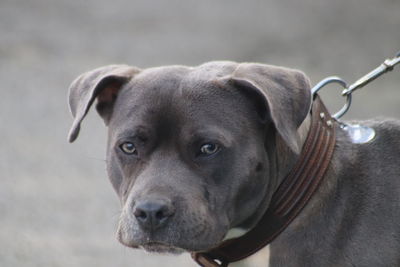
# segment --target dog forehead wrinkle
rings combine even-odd
[[[126,122],[131,122],[132,126],[144,125],[151,129],[155,129],[156,124],[160,131],[171,130],[180,117],[183,109],[177,105],[178,100],[174,97],[180,94],[178,90],[179,85],[179,81],[173,80],[161,85],[142,87],[138,85],[133,85],[129,90],[125,90],[118,100],[112,120],[110,124],[113,124],[113,128],[125,127],[132,127]]]
[[[186,105],[187,114],[199,121],[203,120],[203,123],[207,124],[207,120],[221,126],[230,128],[233,127],[237,129],[250,128],[259,121],[258,116],[253,105],[252,101],[243,96],[241,92],[224,81],[217,78],[213,75],[209,78],[191,78],[189,73],[181,83],[181,93],[180,97],[186,101],[178,101],[185,105]],[[249,117],[254,119],[249,121]]]
[[[131,105],[132,111],[127,110],[119,113],[120,120],[118,119],[120,127],[113,127],[118,129],[119,135],[131,134],[141,128],[156,132],[154,134],[166,137],[171,135],[178,136],[182,133],[193,138],[200,137],[208,137],[219,140],[228,145],[232,142],[231,128],[230,124],[236,124],[235,121],[226,120],[227,115],[232,115],[232,111],[219,108],[218,100],[214,101],[212,96],[209,96],[205,93],[196,93],[197,97],[188,99],[178,91],[174,94],[163,98],[158,101],[143,101],[141,105],[136,103]],[[132,122],[127,125],[127,121]],[[183,98],[188,101],[182,101]],[[208,106],[210,108],[203,108]]]
[[[205,106],[209,106],[208,111],[213,114],[208,114],[207,117],[211,118],[219,114],[221,119],[231,115],[232,109],[224,109],[222,103],[227,96],[226,90],[220,86],[216,86],[215,81],[218,77],[226,75],[234,69],[237,64],[230,62],[212,62],[193,68],[178,66],[171,66],[146,69],[136,77],[129,83],[129,88],[120,93],[120,102],[125,102],[121,105],[116,106],[123,106],[125,110],[117,110],[118,117],[127,119],[154,113],[164,113],[161,107],[170,112],[174,104],[184,102],[190,109],[185,109],[184,105],[176,106],[177,116],[184,113],[191,118],[192,114],[203,110]],[[182,97],[186,100],[182,102]],[[125,105],[126,101],[130,102]]]

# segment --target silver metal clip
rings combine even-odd
[[[321,81],[311,89],[313,95],[315,94],[321,89],[325,86],[332,83],[336,83],[342,86],[342,88],[347,88],[347,86],[346,82],[342,79],[336,76],[331,76],[326,78]],[[344,106],[337,112],[331,117],[335,118],[337,120],[343,116],[348,110],[349,109],[352,102],[352,96],[353,95],[350,94],[346,95],[346,101]]]
[[[354,83],[349,86],[347,84],[344,80],[339,77],[335,76],[328,77],[324,79],[317,84],[312,88],[312,94],[316,93],[323,87],[328,84],[332,83],[336,83],[340,85],[344,89],[342,92],[342,96],[346,97],[346,101],[344,107],[332,116],[337,120],[343,116],[349,109],[352,102],[352,93],[356,90],[363,87],[383,74],[389,71],[393,70],[394,66],[400,63],[400,52],[398,52],[395,57],[391,59],[387,59],[378,67],[372,71],[365,75]]]
[[[376,134],[374,129],[369,127],[356,124],[356,125],[347,124],[338,120],[348,111],[352,102],[352,93],[356,90],[363,87],[383,74],[389,71],[393,70],[394,66],[400,63],[400,52],[398,52],[395,57],[391,59],[387,59],[378,67],[372,71],[365,75],[349,86],[347,84],[344,80],[338,77],[334,76],[329,77],[324,79],[312,88],[312,95],[316,94],[319,90],[328,84],[333,83],[339,84],[342,88],[346,88],[342,92],[342,96],[346,96],[346,101],[344,106],[336,113],[332,117],[336,119],[339,123],[341,128],[347,132],[349,136],[353,143],[361,144],[369,142],[374,139]]]

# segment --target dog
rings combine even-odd
[[[125,246],[163,253],[199,252],[215,248],[235,232],[242,236],[256,225],[267,210],[275,192],[298,160],[310,128],[310,113],[312,98],[309,80],[302,71],[264,64],[214,61],[196,67],[170,66],[142,69],[125,65],[108,65],[80,75],[69,87],[69,104],[74,120],[69,136],[70,143],[77,138],[82,121],[95,100],[97,111],[108,127],[108,138],[106,159],[108,176],[123,206],[117,233],[119,241]],[[369,143],[355,144],[343,127],[337,127],[335,149],[326,172],[318,188],[302,210],[270,244],[270,266],[400,266],[400,121],[386,119],[358,122],[375,130],[376,136]]]

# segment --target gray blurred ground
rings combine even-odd
[[[105,64],[124,63],[145,67],[166,64],[197,64],[214,59],[226,59],[240,61],[255,61],[303,69],[314,83],[326,76],[336,74],[351,82],[373,68],[400,49],[400,0],[338,0],[302,1],[298,0],[260,1],[171,0],[167,1],[101,0],[73,1],[37,0],[33,1],[11,0],[0,0],[0,251],[0,267],[23,266],[83,266],[87,267],[132,266],[194,266],[188,256],[149,256],[143,252],[127,249],[118,244],[114,237],[115,228],[119,212],[119,204],[105,174],[104,149],[106,130],[94,111],[84,123],[80,138],[72,145],[67,144],[66,137],[71,121],[66,102],[67,87],[79,73]],[[356,94],[354,105],[347,118],[367,118],[380,115],[400,118],[400,68]],[[332,87],[323,97],[333,110],[339,107],[338,89]]]

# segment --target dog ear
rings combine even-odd
[[[124,65],[109,65],[85,73],[81,75],[73,81],[69,89],[69,104],[70,110],[74,118],[73,124],[69,133],[69,142],[73,142],[77,137],[79,133],[81,123],[88,112],[93,102],[97,97],[97,102],[96,109],[107,125],[111,116],[114,103],[120,89],[126,83],[136,74],[141,70],[137,69],[137,68]]]
[[[309,79],[301,71],[268,65],[251,63],[244,63],[238,65],[230,80],[234,86],[245,89],[250,94],[255,95],[258,100],[258,109],[260,114],[264,120],[269,116],[275,126],[276,130],[289,147],[296,153],[300,153],[300,148],[297,141],[297,130],[307,115],[310,110],[311,102],[311,92]]]

